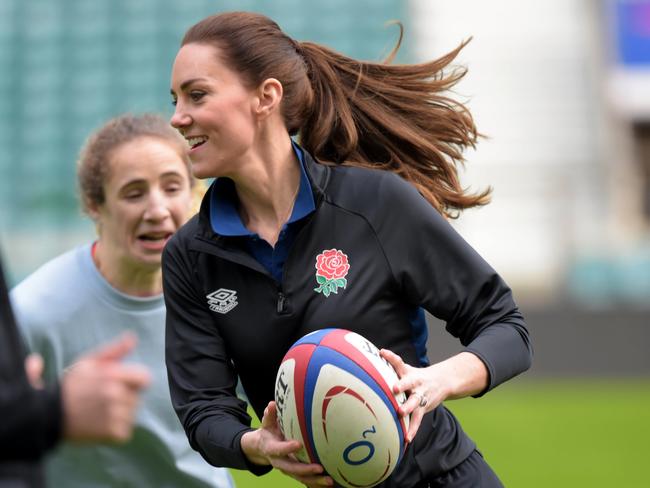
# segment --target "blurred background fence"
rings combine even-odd
[[[75,162],[79,148],[90,131],[110,117],[123,112],[155,111],[170,116],[169,72],[182,35],[190,25],[209,14],[224,10],[255,10],[271,16],[293,37],[321,42],[356,58],[381,61],[397,39],[397,29],[385,24],[399,18],[407,29],[398,62],[414,62],[441,56],[469,37],[474,37],[456,61],[470,70],[455,92],[469,104],[480,131],[487,136],[468,156],[463,181],[474,189],[494,186],[492,205],[467,212],[452,224],[510,283],[532,330],[537,357],[532,371],[514,384],[571,377],[578,389],[585,378],[601,378],[607,385],[632,378],[640,379],[635,391],[647,391],[650,381],[650,0],[493,0],[485,3],[479,0],[270,0],[0,0],[0,241],[12,284],[70,246],[92,238],[92,224],[79,213],[75,187]],[[435,360],[459,349],[433,318],[429,355]],[[528,470],[505,473],[518,486],[533,486]],[[634,433],[650,433],[650,419],[645,409]],[[572,478],[565,475],[553,486],[579,486],[568,479],[585,479],[577,467]],[[623,462],[620,472],[611,467],[612,479],[635,470]],[[623,486],[650,486],[631,477]]]
[[[75,162],[80,146],[91,131],[109,118],[123,112],[155,111],[170,116],[172,107],[169,91],[170,69],[184,31],[203,17],[220,10],[244,9],[261,11],[278,21],[295,38],[316,40],[362,58],[379,59],[396,40],[397,28],[386,29],[385,20],[406,18],[406,5],[395,0],[306,2],[295,0],[258,1],[154,0],[0,0],[0,163],[0,222],[4,252],[9,257],[11,277],[13,282],[31,272],[35,266],[90,235],[91,227],[80,215],[75,189]]]

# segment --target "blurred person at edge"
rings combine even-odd
[[[40,488],[45,486],[41,461],[44,455],[54,449],[62,439],[78,443],[101,442],[123,442],[130,438],[136,409],[141,391],[149,385],[150,373],[140,365],[122,364],[121,359],[132,350],[136,343],[134,335],[128,334],[84,355],[56,381],[44,386],[41,378],[43,362],[39,355],[33,354],[27,358],[10,304],[8,291],[0,262],[0,488]]]
[[[192,445],[215,465],[247,469],[259,476],[274,468],[311,487],[334,484],[319,464],[302,464],[294,457],[301,443],[281,437],[274,398],[275,377],[282,358],[292,343],[307,333],[333,326],[355,331],[375,343],[400,376],[394,391],[409,394],[399,413],[411,419],[404,458],[380,487],[496,487],[502,484],[443,401],[484,394],[530,367],[532,352],[526,325],[504,280],[456,233],[446,220],[462,210],[487,203],[489,191],[470,195],[459,183],[457,171],[465,147],[474,145],[478,135],[469,111],[447,94],[465,71],[447,69],[463,45],[436,61],[413,65],[361,62],[317,44],[292,40],[271,19],[251,12],[229,12],[205,18],[186,31],[172,69],[171,92],[176,109],[171,121],[191,145],[192,172],[199,178],[217,177],[206,194],[200,212],[176,233],[163,252],[163,284],[167,310],[166,359],[173,403]],[[426,353],[427,329],[423,308],[446,322],[448,331],[465,347],[456,355],[431,365]],[[262,426],[252,429],[245,402],[235,397],[238,376]]]
[[[29,349],[42,355],[44,362],[44,380],[52,380],[62,373],[81,352],[123,331],[134,331],[139,342],[127,359],[150,368],[152,376],[151,386],[142,398],[131,439],[121,445],[97,444],[89,447],[66,443],[46,462],[46,481],[55,488],[110,487],[230,488],[234,485],[228,471],[210,466],[190,447],[171,405],[164,361],[164,332],[165,308],[162,293],[161,256],[168,239],[190,216],[194,181],[189,170],[188,145],[164,119],[156,115],[121,115],[109,121],[90,136],[81,152],[78,164],[78,180],[83,208],[96,224],[97,239],[51,260],[15,287],[11,293],[18,324]]]

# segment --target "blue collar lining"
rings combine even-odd
[[[245,227],[238,212],[238,198],[233,180],[226,178],[217,178],[214,182],[210,191],[210,220],[212,228],[217,234],[224,236],[254,236],[255,234]],[[301,176],[299,189],[292,213],[287,223],[293,223],[307,216],[315,210],[314,197],[310,182],[305,169],[304,154],[302,148],[292,140],[292,146],[300,164]]]

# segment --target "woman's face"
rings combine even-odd
[[[163,248],[170,237],[188,218],[191,205],[190,181],[186,164],[179,153],[179,148],[171,143],[152,137],[142,137],[116,147],[110,154],[108,174],[103,186],[106,201],[90,212],[98,225],[100,244],[109,255],[136,268],[160,268]]]
[[[190,156],[193,174],[199,178],[235,175],[239,165],[237,164],[251,149],[256,136],[257,122],[254,110],[258,101],[255,91],[246,87],[237,73],[229,68],[222,62],[217,48],[203,44],[187,44],[180,49],[173,65],[171,85],[171,92],[176,108],[170,123],[180,131],[190,145]]]

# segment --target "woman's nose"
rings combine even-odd
[[[170,120],[170,124],[175,128],[179,130],[188,126],[191,124],[191,117],[185,112],[177,105],[173,115]]]
[[[147,207],[145,212],[144,219],[152,221],[159,221],[163,220],[170,215],[169,209],[166,203],[166,199],[161,195],[153,193],[149,198]]]

